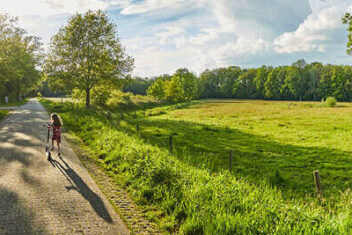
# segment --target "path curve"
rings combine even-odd
[[[105,234],[129,234],[128,230],[81,163],[63,137],[62,160],[54,150],[52,163],[48,162],[44,153],[46,129],[41,126],[43,122],[49,123],[49,116],[39,102],[35,99],[30,99],[28,103],[15,110],[0,122],[0,234]]]

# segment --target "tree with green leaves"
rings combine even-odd
[[[166,94],[165,81],[161,78],[157,78],[153,83],[152,85],[148,87],[147,91],[147,95],[157,98],[160,101],[164,100],[166,96]]]
[[[50,79],[52,87],[71,92],[74,88],[85,92],[86,96],[86,106],[90,106],[90,97],[92,89],[103,86],[121,88],[121,83],[122,79],[126,78],[132,70],[134,60],[126,54],[117,34],[117,28],[115,24],[111,22],[105,13],[99,10],[95,12],[89,10],[84,14],[77,14],[70,18],[67,25],[61,28],[55,36],[51,39],[49,51],[46,61],[45,67],[45,71]]]
[[[42,55],[42,45],[38,37],[27,35],[26,31],[17,26],[18,19],[7,15],[0,15],[0,103],[3,99],[3,96],[9,96],[12,101],[20,100],[25,95],[35,89],[40,78],[40,74],[37,68],[41,63]]]
[[[182,79],[178,75],[174,75],[171,80],[165,83],[165,94],[166,100],[173,103],[185,101],[185,92],[183,89]]]
[[[180,68],[182,69],[178,69],[173,76],[178,76],[181,80],[183,92],[184,95],[183,100],[188,101],[198,98],[198,78],[186,68]]]
[[[348,55],[352,55],[352,14],[350,13],[345,13],[345,14],[342,18],[342,20],[343,24],[347,25],[348,36],[347,49],[347,53]]]
[[[257,70],[256,77],[255,75],[254,82],[256,86],[257,92],[256,98],[262,98],[260,99],[264,98],[265,94],[264,85],[269,74],[273,69],[272,68],[272,67],[263,66],[258,69]]]
[[[288,88],[293,96],[300,101],[303,99],[306,93],[308,85],[308,81],[307,77],[306,68],[307,63],[303,60],[298,60],[298,61],[294,63],[288,68],[285,80],[285,83]]]
[[[236,80],[236,81],[234,85],[233,92],[233,93],[236,98],[255,99],[257,94],[256,85],[254,81],[257,71],[256,69],[250,69],[246,71]]]
[[[275,98],[280,97],[280,86],[278,77],[278,73],[280,68],[275,68],[269,73],[267,78],[264,84],[264,93],[265,97],[271,99]]]

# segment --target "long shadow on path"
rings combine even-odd
[[[92,191],[89,187],[75,171],[70,167],[68,163],[61,158],[61,162],[62,161],[64,165],[63,166],[60,162],[53,159],[50,163],[55,167],[62,173],[72,186],[68,187],[65,189],[69,190],[73,189],[80,193],[90,204],[97,214],[106,221],[110,223],[112,223],[113,222],[111,217],[102,200],[96,193]]]

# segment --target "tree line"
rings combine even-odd
[[[156,78],[150,78],[154,82],[147,88],[147,94],[152,96],[160,100],[174,102],[185,101],[200,98],[226,98],[249,99],[291,100],[320,100],[332,96],[341,101],[352,101],[352,66],[342,65],[324,65],[318,62],[308,64],[303,60],[299,60],[289,66],[280,66],[276,67],[264,66],[258,68],[242,69],[236,66],[232,66],[224,68],[219,68],[211,70],[207,69],[198,76],[190,72],[185,68],[177,70],[174,75],[163,75]]]
[[[28,35],[22,28],[18,27],[16,18],[0,14],[0,103],[5,103],[5,97],[8,97],[9,102],[15,102],[21,99],[27,95],[34,92],[38,84],[40,77],[40,73],[38,68],[41,64],[42,54],[41,44],[38,37]]]

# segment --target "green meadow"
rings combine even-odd
[[[331,234],[345,234],[351,232],[352,222],[352,194],[349,189],[351,182],[350,134],[352,105],[340,102],[336,108],[328,108],[317,102],[294,102],[235,100],[205,100],[172,105],[139,105],[131,101],[112,108],[93,107],[86,109],[82,104],[56,103],[41,98],[41,101],[50,112],[58,112],[63,118],[65,129],[80,138],[84,147],[89,149],[91,157],[97,160],[115,179],[118,183],[124,185],[132,197],[144,210],[147,217],[152,220],[168,233],[195,234],[284,234],[288,233]],[[323,187],[323,200],[316,199],[313,177],[313,170],[319,170]],[[229,150],[233,151],[232,168],[229,172]],[[172,135],[174,149],[170,152],[169,139]]]
[[[348,103],[340,103],[338,107],[328,108],[317,102],[253,101],[219,100],[194,101],[186,108],[180,108],[176,106],[155,108],[145,112],[141,112],[127,119],[128,126],[131,131],[135,130],[138,123],[140,137],[148,142],[161,148],[169,149],[169,135],[173,136],[174,154],[181,160],[189,164],[199,167],[204,167],[214,171],[229,169],[229,150],[233,150],[232,170],[233,174],[254,182],[260,179],[266,178],[273,184],[279,187],[287,195],[300,198],[305,197],[313,197],[315,193],[315,188],[312,171],[320,170],[325,197],[336,194],[349,188],[352,184],[352,105]]]

